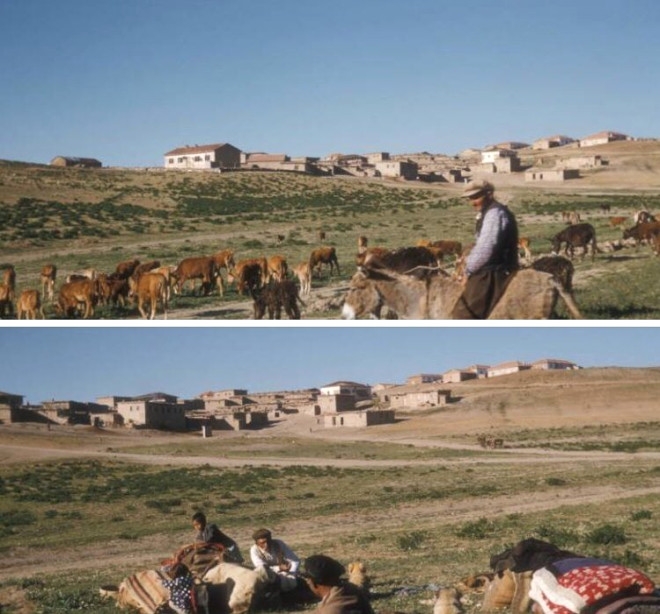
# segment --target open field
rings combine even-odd
[[[414,244],[419,239],[456,239],[468,245],[472,240],[473,213],[460,197],[461,185],[336,177],[316,177],[269,172],[225,173],[106,169],[69,169],[0,162],[0,263],[16,266],[18,290],[38,286],[40,266],[51,261],[59,267],[58,284],[68,274],[89,267],[109,273],[119,261],[135,257],[143,261],[158,259],[164,264],[175,264],[186,256],[210,254],[231,247],[239,258],[283,254],[291,265],[307,260],[311,250],[320,245],[319,230],[326,233],[324,244],[335,246],[342,274],[315,280],[302,317],[317,319],[337,318],[348,280],[354,272],[358,235],[367,236],[370,244],[393,248]],[[595,227],[599,243],[622,238],[621,227],[610,228],[609,216],[628,216],[630,227],[636,210],[660,211],[660,143],[652,142],[616,143],[582,150],[526,152],[524,162],[552,164],[557,156],[602,155],[609,165],[582,172],[582,178],[558,184],[526,184],[522,173],[493,175],[498,198],[511,206],[518,219],[521,236],[529,237],[534,257],[549,253],[551,237],[565,226],[560,213],[574,210]],[[575,296],[584,315],[591,319],[658,319],[660,304],[657,287],[657,262],[648,246],[597,254],[596,260],[576,260]],[[230,287],[223,298],[186,295],[171,300],[170,319],[250,319],[252,305]],[[136,307],[119,308],[101,307],[95,317],[128,319],[138,317]],[[47,318],[57,317],[51,304],[46,306]]]
[[[583,553],[609,557],[642,570],[660,582],[660,422],[657,417],[660,370],[608,368],[562,373],[530,372],[451,386],[455,402],[444,408],[417,410],[397,415],[398,423],[363,429],[319,429],[311,417],[293,416],[255,432],[219,432],[206,440],[195,434],[93,429],[89,427],[0,426],[0,598],[4,612],[115,612],[114,606],[100,602],[95,592],[100,584],[115,583],[136,570],[152,567],[191,538],[189,516],[201,508],[247,551],[253,529],[267,525],[303,556],[323,551],[347,562],[358,557],[366,562],[374,579],[375,610],[430,614],[432,586],[452,584],[468,574],[487,570],[490,556],[531,535]],[[476,442],[483,433],[503,438],[504,448],[484,451]],[[477,612],[481,596],[467,595],[467,611]]]

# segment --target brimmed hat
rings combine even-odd
[[[304,570],[301,575],[310,579],[319,584],[330,585],[336,585],[339,581],[340,577],[345,573],[345,569],[343,565],[331,557],[324,555],[312,555],[303,561]]]
[[[483,192],[494,192],[494,186],[489,182],[485,180],[471,181],[464,189],[463,193],[463,197],[468,198],[475,196]]]

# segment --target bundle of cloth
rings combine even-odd
[[[651,579],[641,572],[608,560],[593,558],[562,549],[548,542],[531,538],[519,542],[512,548],[490,558],[490,566],[500,578],[513,577],[524,595],[518,598],[511,592],[511,606],[514,614],[523,613],[530,605],[539,614],[660,614],[660,593]]]

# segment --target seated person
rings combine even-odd
[[[365,593],[358,587],[340,578],[345,572],[344,565],[326,555],[313,555],[304,560],[304,571],[300,574],[306,581],[310,589],[322,601],[313,614],[373,614],[373,610]]]
[[[192,523],[193,527],[197,532],[195,539],[195,544],[201,544],[205,543],[222,545],[224,549],[223,557],[226,562],[241,563],[244,561],[243,557],[236,542],[225,534],[214,524],[208,524],[205,514],[201,512],[196,512],[192,517]]]
[[[261,528],[253,533],[254,544],[250,550],[250,558],[255,568],[265,567],[275,574],[282,592],[294,591],[298,584],[297,572],[301,561],[294,552],[281,540],[272,538],[271,530]]]

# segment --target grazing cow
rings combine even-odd
[[[268,266],[266,258],[252,258],[239,261],[229,274],[228,279],[229,283],[236,282],[237,292],[242,296],[247,288],[251,297],[262,286],[265,284],[268,278]]]
[[[281,313],[283,308],[289,319],[300,319],[301,316],[298,304],[304,305],[298,293],[298,288],[292,280],[285,279],[285,280],[271,283],[254,292],[253,295],[254,302],[253,306],[255,319],[263,319],[267,310],[269,319],[281,319]]]
[[[365,236],[359,236],[358,239],[358,254],[362,254],[363,253],[367,250],[368,244],[368,238]]]
[[[300,285],[300,291],[302,295],[306,295],[310,294],[311,290],[311,272],[309,266],[309,262],[302,262],[292,268],[293,275],[298,278]]]
[[[98,276],[99,288],[99,297],[102,303],[116,306],[119,304],[124,307],[129,296],[129,280],[114,273],[108,275],[103,273]]]
[[[88,268],[83,270],[77,271],[69,275],[65,279],[66,284],[71,281],[81,280],[85,279],[94,280],[98,277],[98,271],[94,268]]]
[[[288,276],[288,265],[284,256],[278,255],[272,255],[267,260],[268,276],[270,280],[282,281]]]
[[[186,281],[190,280],[201,279],[201,291],[206,296],[210,291],[214,281],[217,283],[216,274],[216,266],[213,257],[203,256],[197,257],[189,257],[180,261],[173,273],[176,280],[175,290],[180,294]]]
[[[231,270],[235,265],[235,255],[233,250],[229,249],[225,249],[218,252],[212,255],[214,261],[218,272],[223,268],[227,271]]]
[[[628,218],[625,216],[617,216],[613,217],[609,217],[609,226],[613,228],[617,226],[623,225],[627,220]]]
[[[527,237],[519,237],[518,242],[518,249],[523,252],[523,256],[526,260],[530,261],[532,256],[530,248],[531,240]]]
[[[167,298],[169,303],[175,281],[174,273],[176,269],[176,265],[164,265],[150,270],[149,272],[162,274],[165,278],[167,283]]]
[[[329,265],[330,269],[330,275],[332,275],[335,267],[336,267],[338,276],[340,271],[335,248],[324,246],[314,249],[311,253],[309,259],[309,267],[313,274],[315,270],[320,277],[321,266],[325,264]]]
[[[36,319],[38,313],[42,319],[46,319],[42,307],[40,294],[39,290],[29,289],[22,291],[17,302],[17,317],[19,320],[25,317],[25,319]]]
[[[432,241],[425,239],[421,239],[416,242],[416,247],[422,247],[427,249],[433,253],[438,262],[442,261],[446,255],[454,255],[458,258],[461,254],[463,249],[461,242],[450,240],[444,240]]]
[[[277,234],[277,243],[280,244],[284,242],[286,238],[286,236],[281,234]]]
[[[592,254],[592,262],[595,258],[595,254],[597,250],[595,227],[588,223],[582,223],[580,224],[572,225],[563,230],[555,235],[551,241],[553,245],[553,254],[557,255],[561,247],[565,242],[565,254],[569,256],[571,260],[573,259],[575,246],[584,248],[583,257],[587,254],[589,246],[591,246]]]
[[[140,276],[137,282],[136,292],[139,312],[143,318],[154,319],[159,301],[163,307],[164,319],[167,319],[167,309],[168,305],[167,294],[167,281],[164,275],[159,273],[147,272]],[[148,317],[144,307],[145,303],[149,304],[150,309]]]
[[[571,261],[564,257],[560,256],[547,256],[538,259],[531,264],[531,268],[535,270],[550,273],[556,281],[558,281],[567,292],[572,292],[572,280],[574,272],[574,267]]]
[[[321,230],[319,230],[318,235],[318,237],[321,242],[325,241],[326,237],[326,235],[325,231]]]
[[[660,232],[660,222],[648,222],[644,223],[638,224],[628,229],[624,229],[623,234],[623,239],[634,239],[636,246],[643,242],[651,242],[654,236]]]
[[[143,274],[151,271],[161,266],[160,260],[153,260],[147,262],[141,263],[135,267],[131,276],[132,278],[136,280]]]
[[[601,212],[605,213],[610,211],[611,208],[609,204],[601,204],[600,207]]]
[[[656,218],[649,212],[645,210],[641,210],[636,212],[633,217],[635,225],[644,223],[655,222]]]
[[[97,304],[99,299],[99,280],[83,279],[67,282],[62,285],[59,291],[57,309],[63,316],[67,317],[74,316],[81,306],[84,319],[94,316],[94,308]]]
[[[40,276],[41,282],[42,294],[48,301],[53,301],[54,297],[54,290],[57,273],[57,266],[53,264],[47,264],[42,267]]]
[[[130,277],[141,262],[137,259],[133,259],[131,260],[123,261],[117,264],[116,267],[115,272],[118,277],[126,279]]]

